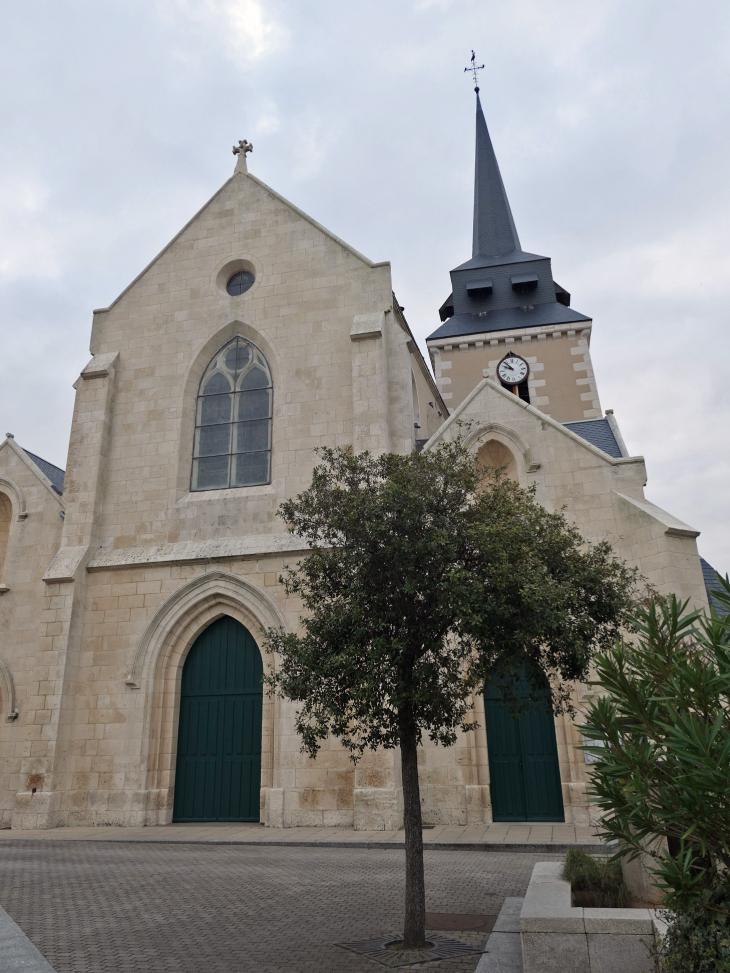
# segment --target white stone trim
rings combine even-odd
[[[353,323],[350,332],[350,336],[351,340],[360,340],[370,338],[379,338],[383,336],[385,325],[385,313],[382,311],[356,315],[353,318]]]
[[[654,519],[665,527],[664,533],[673,536],[696,538],[701,532],[693,528],[649,501],[641,500],[627,496],[616,491],[612,491],[616,497]]]
[[[550,426],[571,440],[609,465],[613,466],[644,463],[643,456],[626,457],[616,458],[610,456],[543,412],[531,405],[526,404],[519,397],[504,389],[491,379],[485,377],[461,403],[424,446],[424,450],[434,448],[443,437],[452,424],[461,422],[460,418],[474,399],[487,387],[498,394],[507,398],[515,408],[521,408],[529,412],[544,424]]]
[[[46,584],[74,582],[85,557],[89,551],[88,545],[61,547],[54,557],[52,562],[42,578]]]
[[[272,627],[286,630],[287,626],[283,616],[274,602],[263,590],[246,579],[222,571],[212,571],[192,580],[183,586],[162,604],[148,625],[138,645],[130,672],[126,679],[127,686],[136,690],[154,674],[158,658],[164,647],[174,641],[177,633],[190,624],[192,614],[196,616],[216,605],[230,603],[242,608],[264,629]]]
[[[513,344],[515,338],[529,341],[533,336],[539,340],[544,340],[551,335],[559,339],[565,332],[573,340],[577,337],[589,343],[592,326],[592,320],[585,322],[585,326],[578,329],[579,334],[569,328],[568,323],[505,330],[500,332],[488,331],[481,333],[431,340],[427,339],[427,347],[433,351],[443,349],[450,350],[454,343],[462,343],[473,344],[489,341],[493,348],[500,343]]]
[[[102,377],[106,377],[110,374],[110,370],[115,366],[120,353],[117,351],[95,355],[84,368],[81,372],[80,377],[87,379]]]

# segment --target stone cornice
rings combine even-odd
[[[504,343],[506,339],[511,338],[515,339],[527,336],[535,340],[541,335],[547,337],[554,334],[561,334],[574,333],[576,337],[583,336],[590,337],[593,322],[587,321],[581,327],[581,322],[574,322],[559,324],[554,324],[501,331],[486,332],[432,340],[427,339],[428,350],[439,351],[448,346],[453,349],[458,349],[459,345],[472,345],[478,342],[485,344],[494,341]]]
[[[309,549],[303,540],[291,534],[251,535],[243,537],[180,542],[141,547],[119,548],[99,548],[87,563],[87,571],[127,568],[138,565],[182,563],[256,557],[280,554],[303,553]]]

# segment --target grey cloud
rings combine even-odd
[[[233,141],[253,137],[252,171],[372,259],[392,259],[396,291],[420,340],[437,326],[437,308],[448,293],[448,270],[469,255],[473,146],[473,95],[464,68],[472,46],[486,66],[480,81],[486,113],[522,242],[528,249],[552,256],[555,276],[573,295],[573,306],[595,318],[593,355],[603,406],[615,408],[630,448],[647,456],[649,497],[703,531],[699,548],[721,571],[730,568],[730,533],[726,514],[730,448],[728,297],[730,290],[728,210],[730,9],[719,0],[702,3],[556,0],[548,4],[523,0],[343,3],[332,0],[113,0],[31,4],[5,4],[0,39],[0,341],[0,415],[21,444],[63,466],[74,396],[70,387],[87,358],[91,309],[108,304],[231,173]]]

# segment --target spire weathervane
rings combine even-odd
[[[466,73],[473,73],[474,89],[476,93],[479,93],[478,78],[477,71],[484,69],[484,64],[480,65],[476,65],[476,56],[474,50],[472,50],[471,60],[471,64],[463,70]]]

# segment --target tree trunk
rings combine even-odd
[[[401,729],[400,738],[404,815],[406,870],[405,899],[404,948],[417,948],[425,945],[425,890],[423,856],[423,843],[420,792],[418,776],[416,732],[413,726]]]

